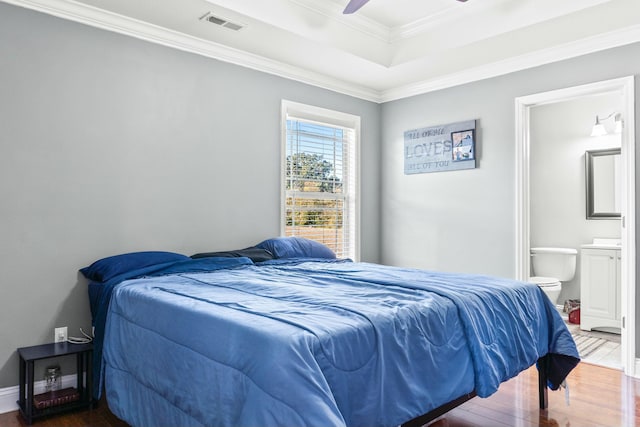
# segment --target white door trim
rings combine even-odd
[[[635,135],[634,76],[620,78],[515,98],[516,161],[516,279],[527,280],[529,276],[530,224],[530,136],[529,132],[530,122],[530,109],[535,106],[549,104],[586,96],[613,93],[619,93],[623,99],[622,115],[624,122],[622,137],[621,161],[622,165],[622,191],[621,212],[623,220],[622,235],[622,271],[621,308],[624,325],[622,331],[622,363],[625,374],[631,376],[640,375],[636,367],[635,349],[636,345],[635,333],[636,321],[636,283],[635,178]]]

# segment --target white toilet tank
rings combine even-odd
[[[532,275],[557,278],[560,281],[564,282],[572,280],[575,274],[576,266],[577,250],[570,248],[537,247],[530,249],[532,261]]]

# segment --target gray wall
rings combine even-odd
[[[473,83],[384,104],[382,111],[382,231],[381,246],[382,262],[431,269],[483,273],[508,277],[515,277],[515,126],[514,99],[521,96],[640,73],[640,44],[634,44]],[[413,175],[403,175],[403,131],[411,129],[448,123],[477,118],[478,168],[473,170]],[[637,342],[640,347],[640,327],[636,325]],[[640,127],[636,125],[636,139],[640,142]],[[638,167],[640,171],[640,150],[636,150]],[[640,91],[640,84],[636,84],[636,100]],[[636,124],[640,109],[636,109]]]
[[[362,260],[379,261],[380,105],[269,75],[0,3],[0,243],[0,388],[18,384],[17,348],[53,341],[53,327],[68,325],[71,335],[79,335],[78,327],[91,327],[85,282],[76,271],[99,257],[137,250],[166,250],[184,253],[241,248],[280,233],[280,103],[282,98],[362,116],[362,241]]]
[[[619,219],[586,219],[585,151],[621,147],[621,135],[614,133],[599,137],[591,137],[590,133],[597,114],[602,117],[614,111],[621,111],[622,95],[613,95],[589,96],[568,101],[533,107],[530,113],[530,235],[532,247],[567,247],[580,251],[581,245],[592,242],[594,238],[621,238],[621,224]],[[580,299],[580,255],[577,259],[576,274],[573,280],[564,283],[558,301],[560,305],[567,299]],[[614,119],[602,122],[609,130],[613,131]],[[544,275],[533,271],[534,276]]]
[[[170,250],[185,253],[242,247],[279,233],[279,152],[280,100],[284,98],[362,116],[362,260],[392,264],[513,277],[514,273],[514,97],[640,73],[640,44],[628,46],[378,106],[373,103],[21,9],[1,3],[0,8],[0,264],[0,388],[17,384],[17,348],[51,341],[54,327],[68,325],[73,333],[90,323],[85,283],[76,271],[99,257],[135,250]],[[403,175],[402,136],[406,129],[477,118],[478,168],[474,170],[407,176]]]

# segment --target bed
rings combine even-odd
[[[395,426],[410,422],[419,425],[456,404],[474,396],[487,397],[496,391],[500,384],[536,363],[543,366],[542,386],[557,389],[580,359],[567,327],[544,293],[533,284],[479,275],[444,273],[339,260],[324,248],[303,239],[281,238],[266,241],[244,253],[240,250],[194,257],[162,252],[127,254],[101,260],[81,270],[90,280],[90,299],[96,334],[94,396],[99,397],[104,387],[110,410],[133,426]]]

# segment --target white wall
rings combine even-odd
[[[70,334],[77,335],[79,326],[89,330],[90,322],[86,284],[77,271],[100,257],[138,250],[170,250],[190,255],[196,252],[243,248],[280,233],[280,111],[282,98],[361,116],[362,229],[362,260],[379,261],[379,105],[277,77],[0,3],[0,337],[0,388],[18,384],[18,359],[15,348],[51,342],[55,326],[68,326]]]
[[[621,135],[615,133],[600,137],[591,137],[590,133],[597,114],[602,118],[612,112],[621,110],[621,95],[602,95],[581,98],[569,101],[533,107],[530,114],[530,196],[531,214],[530,235],[532,247],[565,247],[579,250],[582,244],[591,243],[594,237],[605,238],[621,238],[620,219],[586,220],[585,151],[621,147]],[[580,299],[580,258],[578,255],[575,279],[565,283],[557,303],[561,304],[567,299]],[[612,118],[604,123],[612,132],[614,122]]]

